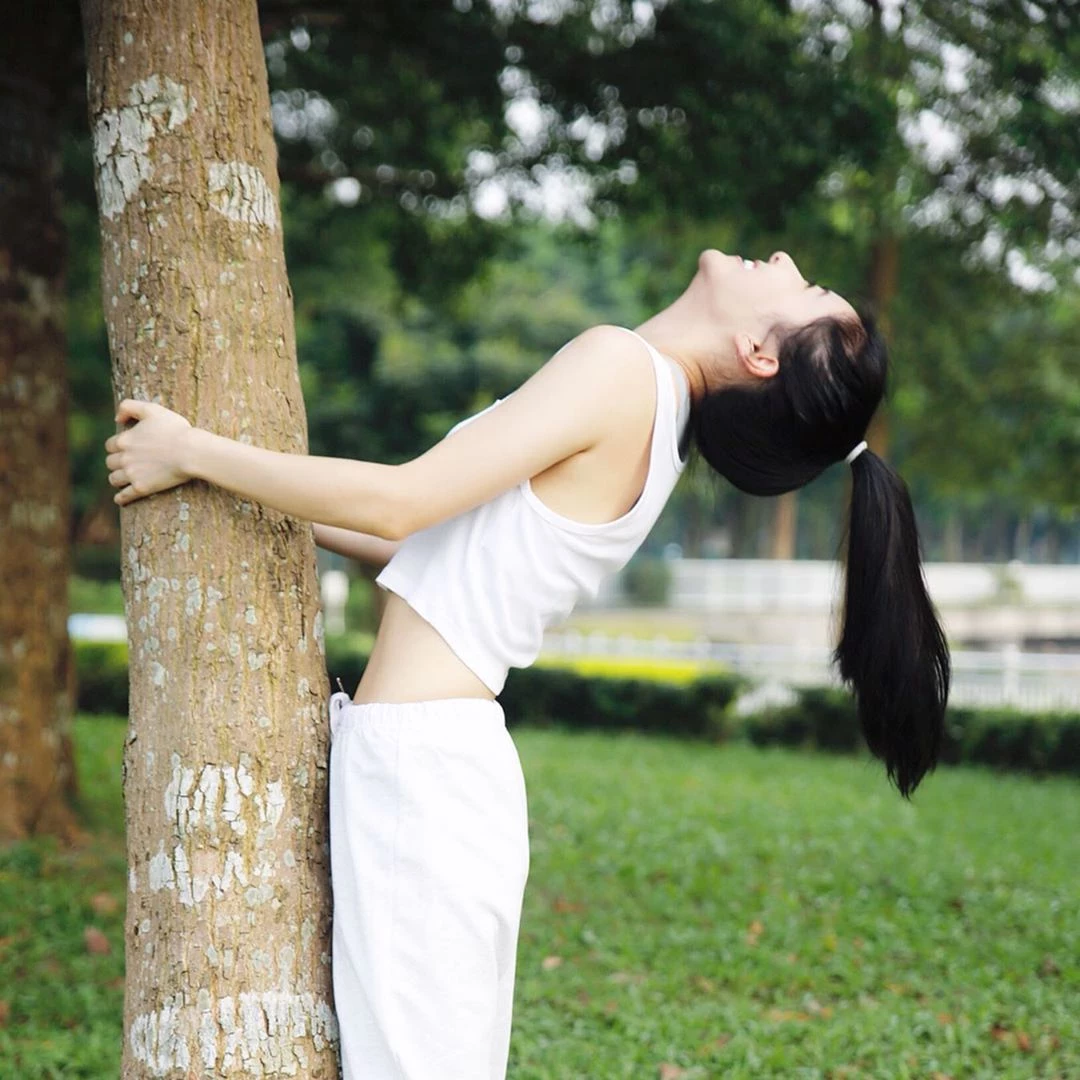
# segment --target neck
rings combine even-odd
[[[637,332],[659,351],[667,356],[680,366],[688,382],[692,402],[695,406],[709,390],[724,382],[721,373],[725,365],[719,344],[726,339],[717,329],[694,315],[694,306],[687,302],[685,293],[674,302],[635,328]]]

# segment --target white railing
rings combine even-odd
[[[672,576],[670,603],[674,608],[715,612],[808,611],[827,612],[839,601],[842,578],[840,564],[828,560],[687,559],[677,558],[670,561]],[[1055,606],[1080,604],[1080,565],[1029,565],[1018,562],[999,564],[937,563],[925,564],[927,586],[935,605],[968,607],[998,603],[1021,606],[1026,604]]]
[[[702,637],[689,641],[674,641],[662,635],[646,638],[568,630],[545,635],[544,656],[588,656],[666,658],[721,664],[756,681],[782,687],[840,685],[834,668],[830,663],[830,649],[817,646],[771,645],[716,643]],[[1080,709],[1080,654],[1024,652],[1010,645],[998,651],[952,651],[952,676],[950,702],[959,705],[1011,706],[1027,710]]]
[[[126,616],[115,614],[94,614],[72,613],[68,619],[68,633],[73,640],[80,640],[104,642],[127,642]]]

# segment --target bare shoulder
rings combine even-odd
[[[589,357],[587,364],[595,381],[596,400],[604,417],[603,430],[617,440],[625,438],[628,431],[632,433],[640,428],[642,420],[651,425],[656,396],[656,372],[648,347],[640,337],[619,326],[601,323],[583,333],[583,357],[586,350]]]
[[[625,360],[639,354],[645,355],[646,347],[636,335],[621,327],[611,324],[597,324],[581,332],[554,355],[550,363],[569,353],[582,366],[586,365],[598,376],[618,377],[625,374]]]
[[[583,331],[565,345],[516,392],[529,391],[528,396],[547,397],[550,404],[556,404],[560,396],[564,409],[571,393],[594,418],[594,434],[598,439],[620,423],[640,412],[642,407],[652,408],[652,386],[655,380],[652,362],[644,342],[625,329],[611,324],[598,324]]]

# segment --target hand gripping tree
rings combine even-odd
[[[122,563],[130,642],[131,708],[124,763],[129,888],[127,904],[124,1077],[254,1076],[337,1077],[336,1040],[328,951],[331,905],[328,879],[326,673],[311,526],[195,481],[121,510]],[[284,264],[275,151],[255,0],[179,0],[158,6],[129,0],[82,0],[102,246],[102,286],[116,397],[160,401],[206,429],[282,451],[307,453],[306,422],[296,361],[291,296]]]

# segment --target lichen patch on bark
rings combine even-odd
[[[152,142],[161,132],[173,130],[185,122],[197,105],[183,85],[155,74],[134,84],[128,92],[128,104],[102,113],[94,126],[93,136],[94,156],[98,174],[99,202],[102,215],[111,220],[122,212],[145,181],[153,177],[154,167],[150,151]]]
[[[164,1076],[174,1070],[190,1070],[196,1057],[203,1071],[242,1069],[245,1076],[303,1076],[308,1074],[301,1038],[308,1036],[316,1050],[338,1043],[338,1028],[332,1006],[310,993],[295,993],[287,989],[255,991],[223,996],[215,1002],[209,991],[202,987],[193,1002],[185,1002],[183,994],[173,994],[154,1012],[136,1016],[129,1033],[129,1044],[134,1055],[154,1076]]]
[[[212,208],[230,220],[242,223],[262,226],[272,231],[278,228],[276,198],[261,171],[252,165],[241,162],[208,162],[208,185]]]

